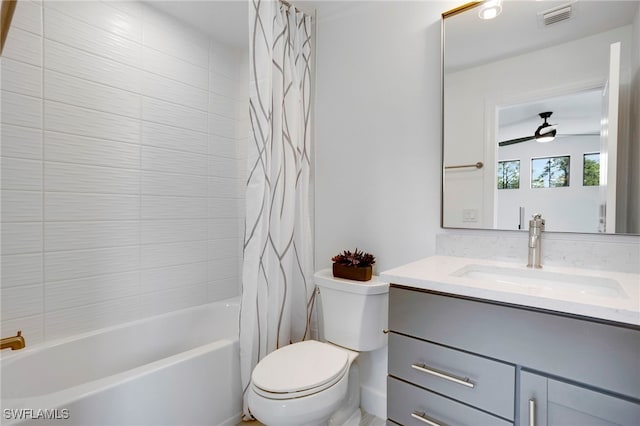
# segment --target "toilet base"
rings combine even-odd
[[[347,394],[343,404],[333,413],[328,422],[328,426],[358,426],[361,418],[360,401],[360,388],[359,367],[356,360],[351,364],[348,376],[348,385]]]

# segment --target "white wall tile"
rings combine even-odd
[[[249,142],[247,141],[239,141],[233,138],[227,138],[213,134],[209,134],[209,153],[216,156],[235,159],[246,158],[242,153],[241,145]]]
[[[11,23],[11,28],[18,28],[38,35],[42,35],[42,7],[41,5],[31,1],[21,1],[16,3],[16,7],[14,13]]]
[[[46,291],[45,301],[46,311],[48,312],[91,304],[119,298],[133,296],[139,293],[140,271],[136,271],[81,278],[73,280],[52,282],[45,283]]]
[[[204,68],[208,67],[209,55],[209,43],[207,38],[198,32],[191,29],[179,23],[174,19],[152,7],[146,7],[144,10],[144,19],[143,44],[151,48],[181,59],[190,63]]]
[[[17,254],[36,253],[42,251],[42,223],[38,222],[30,222],[28,223],[4,223],[0,224],[0,231],[2,235],[1,244],[3,255]]]
[[[1,189],[32,191],[40,191],[42,188],[42,161],[38,160],[21,159],[17,158],[2,158],[1,171]]]
[[[76,77],[134,92],[139,94],[141,86],[141,70],[88,52],[82,51],[55,41],[44,39],[44,60],[46,68],[72,75]]]
[[[236,198],[227,198],[211,197],[209,200],[209,218],[235,218],[244,216],[244,200]]]
[[[161,76],[157,74],[144,71],[142,81],[142,94],[146,96],[205,111],[207,111],[208,105],[208,97],[209,95],[207,91],[184,83]]]
[[[242,235],[241,230],[245,229],[239,225],[243,224],[240,220],[233,218],[213,218],[209,220],[209,239],[225,239],[236,238]]]
[[[139,196],[104,194],[49,193],[45,193],[45,204],[46,208],[45,220],[50,221],[91,221],[114,220],[134,220],[139,218],[139,210],[140,201]]]
[[[49,132],[44,133],[45,142],[44,149],[44,158],[48,161],[62,162],[91,165],[135,169],[139,168],[140,162],[140,144],[126,143],[104,139],[98,139],[63,133]]]
[[[11,157],[31,159],[42,159],[42,130],[32,128],[3,124],[0,129],[2,140],[0,147],[0,154],[4,157]]]
[[[0,60],[2,90],[18,93],[24,95],[35,97],[40,97],[42,93],[42,68],[4,57]]]
[[[241,108],[240,104],[242,104],[242,107],[248,108],[248,102],[241,102],[215,93],[211,93],[209,97],[209,112],[214,114],[228,118],[235,119],[238,117],[238,112],[239,108]]]
[[[2,321],[6,321],[10,319],[36,315],[42,311],[43,301],[43,286],[40,284],[37,285],[13,287],[0,289],[1,313],[1,317]]]
[[[40,67],[42,66],[42,38],[38,35],[28,32],[16,27],[11,29],[7,36],[4,49],[2,55],[7,58],[33,65]]]
[[[240,198],[244,198],[244,194],[246,185],[244,179],[235,178],[213,177],[209,177],[209,191],[208,195],[211,197]]]
[[[180,197],[158,196],[148,196],[144,195],[142,198],[142,206],[141,217],[144,219],[202,219],[207,217],[207,197]]]
[[[164,173],[156,172],[145,172],[142,172],[142,194],[149,195],[187,196],[203,197],[208,195],[207,186],[207,176],[202,176]]]
[[[147,146],[142,146],[142,169],[152,171],[175,173],[185,173],[197,175],[206,176],[208,171],[208,157],[205,155],[181,151],[170,150]]]
[[[210,73],[210,92],[236,100],[241,100],[242,96],[241,85],[245,83],[218,73],[214,71]]]
[[[183,286],[187,286],[199,284],[207,282],[208,266],[208,261],[192,263],[159,268],[146,269],[141,271],[141,292],[147,292],[156,291]]]
[[[180,82],[194,86],[203,90],[207,90],[209,85],[209,78],[207,69],[189,63],[156,50],[148,48],[144,48],[142,54],[143,59],[142,61],[143,69]]]
[[[26,191],[2,190],[1,209],[1,218],[2,222],[21,222],[42,221],[42,196],[41,192],[31,191]]]
[[[36,254],[12,255],[1,255],[2,266],[0,287],[4,288],[42,283],[43,279],[42,263],[43,259],[42,254]]]
[[[129,246],[138,244],[140,239],[139,233],[140,229],[140,225],[138,221],[105,221],[101,222],[46,222],[44,231],[45,241],[44,250],[49,251],[72,250]]]
[[[141,114],[140,95],[133,92],[101,84],[95,83],[51,70],[45,70],[44,77],[45,86],[44,95],[45,99],[70,104],[76,106],[125,116],[133,118],[140,118]]]
[[[143,128],[142,143],[145,145],[169,149],[174,149],[183,151],[207,154],[208,144],[207,134],[187,130],[155,123],[143,122]]]
[[[108,194],[106,193],[135,195],[139,194],[139,171],[135,170],[118,168],[95,166],[87,166],[76,164],[49,162],[45,162],[45,191],[64,192],[95,193]]]
[[[34,315],[34,316],[18,318],[0,322],[0,332],[2,336],[14,336],[18,330],[22,331],[22,335],[29,346],[40,343],[44,340],[43,315]]]
[[[61,1],[60,0],[45,2],[45,7],[52,9],[81,21],[86,24],[128,39],[140,43],[142,39],[142,26],[139,16],[131,15],[131,10],[127,11],[116,7],[112,7],[107,3],[92,1]]]
[[[26,96],[15,93],[2,90],[0,91],[2,112],[1,120],[3,124],[13,125],[34,128],[38,129],[42,127],[42,100],[36,97]]]
[[[30,344],[89,330],[238,294],[244,219],[244,183],[246,172],[246,128],[240,133],[239,126],[247,127],[246,100],[248,96],[246,52],[229,49],[138,2],[61,2],[31,3],[21,1],[1,64],[2,72],[2,214],[2,289],[13,308],[3,315],[2,330],[22,323]]]
[[[238,258],[225,258],[221,259],[213,259],[209,261],[209,277],[216,277],[216,279],[220,279],[238,277],[239,273],[239,267],[241,260]]]
[[[203,262],[207,260],[207,241],[191,241],[189,242],[184,242],[161,244],[145,245],[141,247],[141,267],[145,269],[190,263]]]
[[[140,44],[129,39],[121,37],[112,32],[108,32],[80,21],[46,6],[44,10],[44,36],[48,39],[63,43],[78,49],[128,65],[135,66],[139,65],[141,54],[141,48]]]
[[[246,164],[246,160],[242,159],[236,159],[211,155],[209,158],[209,176],[213,177],[232,178],[240,178],[241,174],[239,173],[240,167]]]
[[[202,304],[207,299],[207,285],[206,283],[188,287],[181,287],[165,291],[150,293],[142,298],[142,304],[141,308],[143,316],[149,316]]]
[[[143,114],[142,116],[143,120],[167,125],[205,133],[207,132],[207,113],[201,110],[196,109],[148,97],[143,97],[142,105]]]
[[[141,221],[141,244],[145,245],[150,244],[169,243],[185,241],[196,241],[207,240],[208,236],[207,228],[208,224],[206,219],[193,219],[185,220],[180,219],[176,220],[149,220]]]
[[[79,307],[50,312],[45,314],[45,338],[48,340],[60,338],[77,334],[137,319],[140,315],[140,311],[139,307],[140,301],[139,296],[132,296]]]
[[[215,114],[209,114],[209,128],[211,134],[228,138],[236,138],[236,133],[237,121],[226,117]]]
[[[84,136],[121,141],[121,142],[136,143],[140,142],[140,125],[138,120],[88,109],[50,101],[45,101],[45,111],[46,125],[45,130],[68,133]]]
[[[237,250],[240,243],[239,238],[229,238],[223,239],[209,240],[208,245],[209,260],[215,260],[220,259],[237,258],[238,255]]]
[[[45,252],[45,279],[47,282],[54,281],[67,280],[85,277],[102,275],[107,272],[110,273],[132,271],[137,269],[139,265],[139,250],[138,246],[99,249],[69,251],[51,252]]]

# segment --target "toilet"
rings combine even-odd
[[[373,351],[386,345],[387,337],[383,330],[387,328],[388,310],[388,285],[375,276],[369,281],[363,282],[334,278],[330,269],[317,272],[313,277],[319,292],[319,326],[326,342],[312,340],[295,343],[276,350],[261,360],[252,373],[248,399],[249,408],[253,416],[266,425],[273,426],[358,425],[360,420],[360,387],[358,367],[355,361],[360,352]]]

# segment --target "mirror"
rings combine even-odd
[[[530,217],[540,212],[546,221],[546,230],[560,232],[640,234],[640,46],[640,1],[491,1],[471,3],[443,14],[443,160],[442,227],[448,228],[527,230]],[[494,19],[479,19],[480,9],[493,3],[500,3],[501,11]]]

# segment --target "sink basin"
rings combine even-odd
[[[627,298],[626,294],[619,282],[613,279],[593,276],[575,275],[552,272],[536,269],[520,269],[505,267],[473,264],[469,264],[451,273],[452,276],[462,277],[528,288],[534,287],[575,292],[581,294],[618,298]]]

